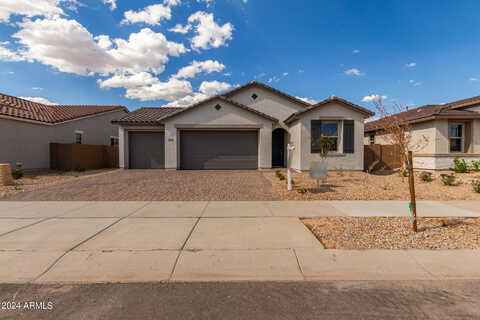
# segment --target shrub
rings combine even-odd
[[[78,167],[77,169],[76,167],[74,171],[79,172],[85,172],[86,170],[86,169],[82,167]]]
[[[35,175],[30,175],[26,177],[28,177],[28,178],[33,180],[37,179],[37,176]]]
[[[344,173],[343,168],[339,168],[337,173],[339,177],[340,176],[344,176]]]
[[[432,174],[431,172],[427,172],[425,171],[420,173],[420,179],[425,182],[428,182],[432,181]]]
[[[407,169],[403,169],[405,170],[401,173],[403,176],[404,177],[408,177],[409,173],[408,175],[408,170]]]
[[[464,173],[468,172],[468,166],[465,160],[463,159],[459,159],[458,155],[457,157],[454,158],[454,167],[452,168],[449,169],[457,173]]]
[[[480,161],[477,161],[473,160],[471,164],[472,170],[477,172],[480,171]]]
[[[476,193],[480,193],[480,181],[478,180],[473,180],[472,183],[473,189]]]
[[[74,176],[75,178],[79,177],[79,173],[78,172],[74,172],[73,174],[73,178]]]
[[[308,192],[309,191],[305,188],[302,188],[296,191],[300,194],[304,194]]]
[[[286,179],[284,175],[279,171],[281,170],[276,170],[275,175],[276,173],[277,178],[281,181],[285,180]]]
[[[15,169],[12,173],[12,177],[16,180],[22,178],[24,174],[21,163],[17,163]]]
[[[444,174],[440,174],[441,178],[444,185],[450,186],[454,184],[456,179],[456,177],[452,175]]]
[[[57,170],[57,174],[59,175],[63,175],[65,172],[62,170]]]

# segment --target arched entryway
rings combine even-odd
[[[286,140],[287,132],[282,128],[278,128],[272,131],[272,167],[286,167]]]

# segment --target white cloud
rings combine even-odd
[[[224,82],[220,82],[215,80],[216,81],[203,81],[200,86],[199,90],[200,92],[209,96],[215,95],[219,92],[227,90],[232,87],[231,86],[230,84]]]
[[[349,69],[344,72],[347,75],[352,75],[359,76],[364,74],[360,72],[361,71],[355,68],[351,68],[353,69]]]
[[[288,76],[289,73],[288,72],[284,72],[283,75],[284,77]]]
[[[258,79],[265,77],[266,75],[266,73],[264,72],[261,73],[255,76],[255,78],[260,78]]]
[[[126,89],[139,87],[147,85],[151,85],[160,82],[158,78],[154,77],[149,73],[145,72],[139,72],[141,73],[123,75],[121,74],[114,75],[113,77],[104,80],[98,79],[97,82],[101,88],[126,88]]]
[[[352,52],[355,54],[360,53],[360,50],[356,49],[355,48]]]
[[[174,32],[182,34],[185,34],[193,27],[189,24],[182,26],[181,24],[177,24],[178,25],[174,25],[176,26],[169,29],[167,30],[173,32]]]
[[[306,72],[302,69],[299,69],[298,72],[299,73],[303,73]]]
[[[32,87],[32,90],[41,91],[44,89],[40,87]]]
[[[422,85],[422,82],[417,82],[414,80],[409,80],[409,83],[413,85],[414,86],[418,86]]]
[[[193,92],[190,82],[185,80],[180,80],[171,78],[166,82],[161,82],[159,81],[150,85],[145,85],[132,88],[127,88],[125,97],[132,99],[138,99],[142,101],[157,100],[175,101],[189,95]]]
[[[384,95],[382,96],[376,94],[373,94],[363,97],[362,102],[371,102],[375,100],[377,100],[381,98],[383,100],[387,99],[387,96]]]
[[[19,98],[23,99],[47,105],[58,105],[58,103],[56,103],[52,102],[45,98],[41,97],[21,97]]]
[[[130,34],[128,40],[122,39],[111,39],[107,36],[103,35],[94,38],[78,21],[59,18],[56,19],[38,19],[34,21],[26,21],[20,24],[21,30],[13,35],[24,48],[22,48],[22,56],[30,61],[36,61],[56,68],[60,71],[84,75],[91,75],[98,73],[105,75],[111,73],[125,73],[152,72],[157,74],[163,72],[164,66],[168,61],[170,56],[177,56],[188,51],[183,44],[168,41],[163,34],[155,32],[148,28],[143,29],[139,32]]]
[[[472,77],[468,80],[473,81],[478,81],[479,79],[475,77]]]
[[[164,0],[163,3],[168,6],[176,6],[180,4],[181,2],[181,0]]]
[[[276,76],[274,76],[270,78],[266,81],[269,83],[275,82],[279,82],[280,80],[280,78]]]
[[[228,72],[229,73],[224,73],[224,76],[229,77],[233,76],[232,75],[232,73]]]
[[[116,9],[117,8],[116,1],[117,0],[103,0],[101,1],[105,4],[109,4],[110,6],[110,10],[112,11]]]
[[[57,15],[63,15],[64,11],[58,6],[62,2],[66,2],[66,0],[2,0],[0,3],[0,22],[9,22],[11,15],[20,15],[29,17],[38,16],[40,15],[49,17]]]
[[[209,74],[213,72],[219,72],[225,69],[225,65],[222,64],[217,61],[212,60],[208,60],[199,62],[194,60],[191,64],[182,68],[174,75],[171,77],[178,78],[194,78],[197,73],[205,72]]]
[[[302,97],[296,96],[296,98],[308,103],[313,105],[314,104],[318,103],[318,101],[314,99],[305,97]]]
[[[410,82],[411,84],[415,82],[414,80],[409,80],[409,84]]]
[[[25,60],[24,58],[15,52],[8,49],[0,45],[0,60],[11,62],[16,62]]]
[[[194,104],[199,102],[208,98],[209,97],[205,94],[201,93],[196,93],[189,95],[177,100],[171,102],[163,106],[166,107],[187,107]]]
[[[405,66],[409,68],[415,67],[416,66],[416,62],[412,62],[405,65]]]
[[[165,6],[161,4],[155,4],[146,7],[138,12],[131,10],[125,12],[124,15],[125,18],[121,21],[121,24],[138,23],[143,23],[154,26],[160,24],[161,20],[171,20],[171,10],[169,6]]]
[[[10,71],[7,73],[12,75],[16,73],[15,72],[11,71]]]
[[[217,48],[226,45],[227,41],[232,39],[232,33],[234,28],[232,24],[228,22],[221,26],[214,21],[214,15],[211,13],[207,13],[199,10],[188,18],[188,22],[194,26],[196,34],[192,39],[190,39],[192,48],[196,50],[202,49]]]

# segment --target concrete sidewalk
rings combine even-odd
[[[408,201],[307,201],[267,202],[191,202],[0,202],[0,283],[42,282],[124,282],[177,281],[288,280],[377,280],[436,279],[480,279],[480,250],[442,250],[432,251],[410,250],[371,250],[367,251],[325,250],[306,227],[301,223],[298,217],[332,216],[408,216]],[[418,201],[418,216],[480,216],[480,202],[448,202]]]

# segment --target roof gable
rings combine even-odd
[[[34,121],[46,124],[54,124],[89,116],[117,110],[122,110],[128,113],[128,109],[123,106],[99,106],[77,105],[47,105],[7,95],[3,94],[0,94],[0,115],[26,120]]]
[[[308,107],[312,105],[302,100],[283,92],[279,90],[262,83],[257,81],[252,81],[237,87],[229,91],[222,94],[222,96],[229,98],[230,98],[237,93],[246,89],[253,87],[259,87],[267,90],[271,92],[288,100],[296,103],[302,106],[303,107]]]
[[[374,115],[375,113],[365,108],[361,107],[346,100],[338,97],[333,96],[329,98],[317,103],[317,104],[312,105],[304,110],[295,113],[288,117],[284,122],[287,124],[289,124],[301,118],[305,114],[311,111],[316,110],[321,107],[326,105],[329,103],[336,102],[342,104],[348,108],[361,113],[369,117]]]

